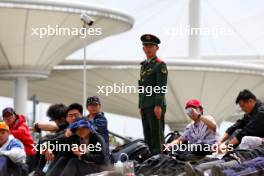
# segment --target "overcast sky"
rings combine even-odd
[[[145,57],[142,52],[141,45],[139,38],[143,33],[152,33],[158,35],[162,42],[159,53],[160,57],[165,58],[180,56],[187,56],[188,36],[179,34],[171,34],[170,30],[182,28],[188,26],[188,0],[137,0],[133,1],[111,0],[93,0],[93,2],[110,7],[117,8],[127,12],[135,18],[135,23],[133,29],[120,35],[109,37],[93,44],[87,47],[88,55],[89,59],[136,59],[141,60]],[[258,0],[242,1],[240,0],[201,0],[201,29],[225,29],[233,31],[233,33],[223,34],[218,37],[211,35],[203,35],[201,38],[201,55],[255,55],[264,54],[263,40],[264,38],[264,23],[263,19],[264,11],[264,0]],[[82,58],[82,52],[79,51],[68,57],[74,59]],[[89,1],[82,0],[84,3]]]

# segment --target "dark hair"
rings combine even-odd
[[[77,103],[72,103],[74,104],[69,105],[68,109],[66,110],[66,114],[71,110],[77,110],[81,113],[79,114],[83,114],[83,108],[81,104]]]
[[[247,100],[252,99],[256,101],[257,99],[255,95],[250,91],[246,89],[245,89],[241,91],[240,91],[236,99],[236,104],[238,104],[241,100],[244,101],[249,101]]]
[[[51,105],[47,111],[47,116],[51,118],[51,120],[56,120],[62,118],[66,118],[66,116],[67,106],[63,104],[55,104]]]
[[[201,112],[201,116],[202,115],[204,114],[204,110],[202,106],[199,107],[199,108]]]

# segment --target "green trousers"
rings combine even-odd
[[[145,141],[148,145],[153,156],[154,155],[161,153],[163,149],[164,139],[164,128],[165,124],[164,120],[166,109],[166,107],[163,107],[162,110],[162,114],[160,119],[158,120],[155,115],[154,111],[154,107],[150,107],[152,108],[148,108],[142,109],[141,113],[142,119],[143,128],[144,138]]]

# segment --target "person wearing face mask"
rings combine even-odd
[[[216,127],[217,129],[216,123],[213,117],[209,115],[204,115],[203,111],[203,107],[200,101],[196,99],[191,99],[186,103],[185,110],[186,114],[189,116],[192,121],[192,122],[188,124],[184,130],[182,135],[169,144],[166,145],[169,147],[173,147],[174,145],[178,145],[186,143],[191,144],[189,145],[196,144],[201,144],[201,146],[211,146],[216,143]],[[185,151],[188,153],[196,154],[202,156],[203,156],[210,153],[211,151],[200,149],[202,150],[194,151]]]

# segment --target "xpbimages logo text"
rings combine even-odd
[[[32,150],[38,151],[41,153],[42,153],[48,150],[49,151],[54,152],[52,151],[61,152],[59,151],[65,152],[76,151],[80,151],[82,155],[83,154],[95,151],[102,151],[102,147],[100,143],[95,144],[97,145],[89,144],[90,145],[83,144],[77,145],[79,144],[72,144],[58,143],[58,141],[54,142],[56,143],[50,143],[52,142],[48,141],[42,144],[32,144],[33,148]]]
[[[98,36],[102,35],[102,28],[97,28],[91,27],[87,28],[81,27],[82,28],[74,27],[71,28],[67,27],[61,27],[58,25],[53,26],[49,25],[45,26],[39,27],[32,27],[31,30],[31,34],[32,36],[36,36],[42,39],[43,38],[51,36],[63,36],[61,37],[70,36],[77,36],[81,38],[85,38],[88,36]]]
[[[164,148],[163,152],[172,152],[170,153],[175,154],[178,152],[183,152],[187,151],[189,152],[193,152],[206,151],[204,152],[218,151],[223,150],[227,152],[232,152],[234,149],[234,145],[232,144],[225,145],[213,144],[205,144],[207,143],[202,144],[196,143],[198,144],[193,144],[188,141],[187,143],[183,143],[181,142],[178,144],[163,144]]]
[[[119,83],[121,84],[115,83],[111,84],[113,85],[98,85],[97,88],[97,94],[103,94],[107,96],[109,96],[109,94],[144,94],[147,96],[151,96],[154,94],[158,94],[162,93],[163,94],[168,92],[167,87],[168,86],[143,86],[127,85],[124,83]]]

